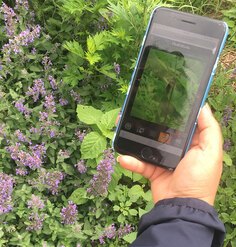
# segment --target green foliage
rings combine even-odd
[[[215,111],[215,115],[220,123],[221,125],[224,138],[225,142],[224,146],[227,151],[224,152],[224,171],[222,176],[221,185],[218,192],[216,203],[216,207],[221,219],[222,219],[226,226],[227,234],[224,246],[231,247],[235,245],[236,235],[235,227],[236,219],[235,211],[236,197],[235,193],[236,187],[236,172],[235,168],[236,158],[236,147],[235,143],[236,139],[235,130],[233,122],[235,121],[235,111],[233,111],[231,116],[227,118],[227,113],[229,109],[235,109],[236,103],[236,95],[234,89],[232,85],[235,79],[232,73],[233,64],[230,65],[232,66],[227,69],[220,67],[219,69],[210,94],[209,102]],[[230,140],[230,146],[226,145]]]
[[[221,12],[230,27],[231,48],[235,39],[235,7],[232,0],[223,1],[217,0],[212,1],[202,0],[188,1],[132,0],[101,0],[97,1],[75,0],[43,1],[42,0],[29,1],[29,11],[22,7],[14,10],[18,18],[14,33],[15,37],[30,27],[34,28],[37,23],[41,26],[40,36],[27,45],[19,47],[22,52],[5,53],[0,49],[0,171],[13,176],[15,180],[12,196],[13,210],[0,216],[0,246],[75,246],[79,243],[83,246],[101,246],[99,239],[107,228],[114,223],[117,230],[127,224],[133,227],[133,232],[120,238],[116,236],[112,239],[106,238],[104,246],[126,246],[135,239],[139,218],[153,207],[152,197],[147,180],[140,176],[124,169],[117,164],[113,166],[114,171],[106,196],[94,197],[87,192],[92,178],[97,172],[97,166],[102,159],[103,151],[111,146],[115,121],[124,98],[146,26],[151,12],[155,6],[159,4],[197,13],[219,17]],[[227,108],[236,108],[234,63],[232,66],[219,69],[209,100],[222,127],[224,138],[231,141],[231,145],[224,154],[224,172],[217,198],[216,207],[227,228],[226,247],[236,247],[236,217],[235,212],[236,200],[235,196],[236,174],[235,168],[236,156],[236,129],[235,124],[236,116],[234,110],[226,125],[224,121]],[[14,147],[20,142],[20,152],[24,154],[32,154],[31,145],[44,145],[46,153],[39,168],[32,169],[28,166],[22,166],[9,152],[8,147]],[[68,201],[73,201],[77,206],[78,212],[75,223],[71,225],[63,224],[61,216],[62,208],[68,206]],[[45,178],[51,174],[58,174],[63,173],[63,179],[58,182],[58,193],[52,194],[49,183],[45,183]],[[33,211],[43,218],[42,228],[38,230],[26,230],[33,223],[29,216]],[[27,206],[32,194],[39,196],[45,205],[43,209],[32,209]],[[42,80],[46,93],[40,93],[35,101],[29,91],[35,86],[35,81]],[[0,27],[2,31],[0,39],[1,48],[10,40],[6,33],[3,13],[0,13]],[[52,108],[47,108],[46,96],[54,95]],[[28,175],[22,176],[16,173],[17,168],[26,169]],[[81,162],[88,171],[81,173],[76,167]],[[20,130],[25,139],[20,141],[16,132]],[[16,1],[2,1],[14,8]],[[52,78],[58,87],[52,87]],[[43,119],[42,112],[49,114]],[[29,13],[34,12],[35,18]],[[22,106],[15,107],[22,102]]]
[[[224,16],[224,21],[226,21],[229,27],[230,40],[232,44],[232,45],[236,46],[234,45],[236,41],[236,7],[233,3],[233,0],[231,5],[231,7],[226,10],[223,10],[222,12]]]
[[[89,125],[94,125],[94,129],[97,129],[97,131],[89,132],[91,133],[87,134],[83,141],[81,146],[81,150],[82,158],[85,159],[89,159],[98,158],[106,148],[107,144],[106,138],[112,139],[114,134],[112,130],[115,124],[115,120],[118,115],[119,111],[119,108],[107,112],[103,114],[102,111],[96,109],[90,106],[77,105],[77,112],[79,120]]]

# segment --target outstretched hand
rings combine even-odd
[[[117,158],[122,167],[136,173],[138,173],[150,180],[153,199],[156,204],[159,200],[177,197],[186,198],[195,198],[200,199],[212,205],[214,204],[215,197],[219,183],[222,171],[222,159],[223,155],[222,144],[222,137],[220,128],[211,111],[209,106],[205,105],[202,109],[198,119],[198,125],[193,138],[191,147],[174,171],[170,171],[160,167],[138,160],[133,157],[124,155]]]

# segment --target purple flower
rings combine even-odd
[[[47,56],[45,56],[44,58],[43,56],[42,63],[44,66],[44,70],[47,71],[51,68],[52,64],[52,63],[49,57]]]
[[[49,132],[50,137],[52,138],[56,136],[56,132],[52,130]]]
[[[60,182],[63,180],[64,176],[62,172],[58,171],[55,171],[51,172],[47,172],[44,177],[42,177],[44,181],[44,183],[48,188],[50,192],[54,195],[58,194],[58,190]]]
[[[50,84],[53,90],[56,90],[58,87],[56,81],[53,76],[49,75],[48,78]]]
[[[39,134],[41,134],[41,130],[37,128],[33,127],[30,128],[30,133]]]
[[[29,143],[28,139],[19,129],[15,131],[15,135],[18,139],[20,142],[24,142]]]
[[[233,69],[235,70],[233,70],[231,75],[230,78],[232,79],[236,78],[236,68]]]
[[[26,176],[28,173],[28,172],[25,167],[19,167],[21,168],[16,168],[16,175],[22,176]]]
[[[85,165],[85,161],[84,160],[80,160],[77,164],[74,165],[77,169],[79,173],[81,173],[82,174],[87,172],[87,167]]]
[[[23,103],[26,101],[23,99],[19,99],[19,100],[15,102],[15,106],[20,112],[24,113],[25,109],[25,107]]]
[[[116,237],[116,228],[114,224],[113,224],[109,226],[104,229],[103,233],[99,238],[100,245],[101,244],[105,244],[104,238],[113,239]]]
[[[16,143],[15,146],[9,146],[7,149],[7,151],[11,154],[11,158],[16,161],[17,166],[21,167],[28,167],[33,170],[40,168],[43,162],[43,159],[45,155],[46,150],[44,146],[44,144],[32,146],[29,146],[29,152],[27,152],[19,149],[21,145],[18,143]],[[20,172],[19,170],[16,172]]]
[[[68,103],[69,102],[65,99],[61,98],[59,100],[60,105],[63,106],[67,105]]]
[[[225,139],[224,142],[223,149],[226,151],[230,151],[232,144],[231,140],[229,139]]]
[[[72,97],[76,102],[80,104],[81,102],[82,104],[82,100],[80,94],[77,93],[73,90],[71,90],[70,93]]]
[[[111,176],[113,172],[113,165],[115,164],[115,160],[114,155],[110,149],[104,151],[104,159],[100,161],[100,162],[97,167],[97,172],[90,181],[90,186],[87,190],[87,192],[95,196],[101,195],[105,195],[107,192],[108,186],[111,180]]]
[[[28,206],[28,208],[43,209],[45,205],[44,206],[44,202],[40,199],[41,198],[37,196],[33,194],[32,194],[31,198],[32,199],[27,202]]]
[[[224,109],[223,115],[222,124],[227,127],[229,124],[229,122],[232,118],[233,108],[228,106]]]
[[[6,135],[4,128],[5,128],[4,124],[0,124],[0,137],[5,137]]]
[[[117,231],[118,237],[121,238],[122,238],[126,235],[132,232],[134,229],[131,225],[127,224],[126,225],[122,227],[122,225]]]
[[[32,96],[35,103],[39,98],[41,96],[39,95],[44,96],[46,95],[46,91],[44,85],[44,83],[42,79],[36,79],[35,81],[34,79],[34,84],[32,88],[29,87],[27,92],[26,93],[27,96]]]
[[[41,28],[38,24],[37,26],[32,27],[31,29],[27,29],[23,31],[19,34],[15,36],[11,39],[9,39],[9,42],[3,46],[2,51],[5,56],[9,57],[9,56],[11,53],[18,54],[23,52],[23,48],[21,47],[26,47],[30,44],[34,42],[34,40],[40,36]]]
[[[32,54],[35,55],[37,51],[35,47],[33,47],[31,51]]]
[[[61,211],[61,215],[62,223],[67,225],[71,225],[75,223],[77,219],[78,212],[76,204],[75,204],[71,201],[69,201],[69,203],[67,207],[63,207]]]
[[[107,21],[104,17],[100,17],[98,21],[98,29],[103,30],[104,30],[108,29],[108,25]]]
[[[33,145],[28,148],[30,149],[32,153],[41,158],[44,158],[46,153],[46,148],[44,143],[40,144],[39,146],[39,144]]]
[[[12,177],[4,173],[0,173],[0,215],[7,213],[12,210],[12,200],[11,195],[13,190],[14,180]]]
[[[15,106],[18,110],[19,111],[25,115],[25,117],[28,117],[31,113],[31,112],[23,103],[26,101],[23,99],[19,99],[19,100],[15,102]]]
[[[16,4],[15,9],[18,9],[22,7],[26,10],[29,10],[29,5],[27,0],[16,0]]]
[[[40,215],[36,212],[32,212],[29,216],[28,219],[30,220],[30,224],[26,229],[26,230],[31,231],[36,231],[41,230],[43,226],[44,216],[45,215]]]
[[[43,122],[46,121],[47,121],[48,117],[48,113],[46,112],[40,112],[42,111],[39,112],[40,116],[39,121]]]
[[[75,135],[79,140],[81,142],[82,142],[87,133],[86,134],[86,130],[80,131],[82,130],[77,129],[79,130],[76,130]]]
[[[56,106],[53,95],[51,94],[47,95],[45,98],[44,107],[50,111],[54,113],[55,111],[56,113]]]
[[[65,158],[69,158],[70,156],[70,152],[67,150],[59,150],[58,155],[64,157]]]
[[[17,160],[19,151],[20,151],[20,146],[22,145],[19,143],[15,143],[17,144],[7,147],[6,149],[10,154],[12,159],[15,160]]]
[[[116,63],[114,63],[114,69],[117,75],[119,75],[121,70],[120,67],[120,65]]]
[[[1,8],[0,9],[0,13],[1,11],[4,15],[5,26],[6,32],[8,37],[12,37],[14,36],[17,22],[18,22],[17,17],[13,9],[9,7],[4,3],[3,3]]]
[[[42,161],[41,157],[37,156],[35,153],[31,154],[24,151],[20,151],[18,155],[18,160],[17,160],[19,164],[17,165],[21,166],[19,165],[23,165],[27,167],[28,167],[33,170],[40,168],[43,162]]]

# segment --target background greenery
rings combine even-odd
[[[152,208],[151,196],[147,182],[142,177],[123,170],[106,152],[103,156],[103,151],[111,146],[112,131],[117,113],[123,102],[130,78],[151,11],[158,4],[190,12],[225,20],[230,28],[230,33],[208,100],[221,124],[225,141],[224,171],[216,202],[216,207],[227,228],[225,247],[236,247],[236,170],[235,166],[236,154],[235,108],[236,102],[236,4],[234,0],[123,0],[69,0],[47,1],[35,0],[29,1],[29,10],[26,1],[0,1],[1,6],[0,65],[0,173],[11,175],[14,180],[13,191],[9,186],[6,204],[12,205],[12,211],[0,214],[0,246],[127,246],[135,237],[139,217]],[[23,159],[13,160],[11,154],[21,154],[33,156],[32,145],[44,145],[46,154],[39,157],[43,163],[33,168]],[[14,10],[13,21],[13,35],[8,35],[5,28],[3,2]],[[27,45],[19,41],[25,30],[35,30],[37,24],[41,26],[40,35],[27,41]],[[35,81],[41,79],[44,83],[45,91],[38,91],[38,99],[34,100]],[[99,190],[99,185],[93,182],[94,176],[101,180],[110,177],[112,173],[111,181],[105,181],[109,186]],[[32,194],[37,195],[44,204],[43,208],[29,206],[32,199]],[[70,201],[77,205],[77,211],[71,208],[67,216],[71,221],[65,221],[63,214]],[[17,54],[13,48],[10,53],[8,44],[17,46],[21,51]],[[23,176],[15,173],[19,167],[27,174]],[[43,224],[37,230],[34,225],[39,222]],[[82,164],[84,171],[78,170],[78,164]],[[14,152],[9,152],[9,147],[14,148]],[[43,118],[42,112],[46,112],[47,116]],[[20,150],[15,149],[20,142]],[[53,192],[52,188],[57,189],[57,193]],[[19,137],[19,130],[23,137]]]

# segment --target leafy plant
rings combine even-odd
[[[82,1],[78,0],[42,1],[38,0],[24,1],[1,1],[0,18],[1,37],[0,66],[0,181],[8,181],[8,201],[4,201],[5,211],[0,213],[0,246],[121,246],[125,246],[135,240],[139,218],[153,207],[150,190],[146,179],[121,168],[115,161],[115,154],[110,150],[115,120],[124,98],[142,39],[152,9],[158,4],[182,9],[203,14],[210,15],[218,8],[216,15],[222,12],[231,27],[231,31],[235,29],[234,6],[231,2],[197,0],[193,1],[125,0],[116,0]],[[216,203],[217,209],[227,228],[226,247],[235,247],[235,166],[236,153],[235,144],[235,116],[234,109],[236,104],[235,91],[235,63],[219,69],[209,100],[222,127],[225,140],[224,172]],[[231,43],[229,52],[233,52]],[[232,31],[231,40],[235,39]]]
[[[114,133],[112,130],[113,128],[120,109],[116,109],[109,111],[105,113],[92,107],[93,106],[89,106],[77,105],[77,114],[79,119],[86,124],[94,126],[94,130],[97,130],[91,132],[87,134],[82,143],[81,148],[82,159],[89,159],[98,158],[107,147],[107,143],[106,138],[112,140]]]

